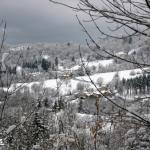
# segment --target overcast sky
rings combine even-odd
[[[46,42],[66,42],[70,41],[82,43],[84,41],[85,37],[82,32],[80,27],[75,17],[75,12],[69,9],[62,6],[55,5],[49,2],[49,0],[0,0],[0,19],[3,19],[7,21],[7,43],[17,44],[18,43],[25,43]]]

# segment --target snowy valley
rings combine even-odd
[[[143,122],[149,121],[150,111],[149,107],[150,87],[150,80],[149,67],[142,67],[135,64],[125,62],[121,59],[126,59],[132,62],[136,59],[142,62],[141,57],[147,59],[149,55],[149,45],[143,46],[133,49],[113,52],[116,57],[112,57],[105,55],[105,57],[100,56],[90,51],[87,46],[82,45],[81,50],[83,57],[80,57],[78,49],[79,45],[71,43],[59,44],[45,44],[40,43],[28,45],[12,47],[12,46],[3,52],[1,73],[4,75],[1,78],[1,86],[0,90],[1,96],[0,107],[2,109],[6,102],[6,98],[8,99],[6,108],[3,113],[4,119],[2,123],[3,127],[0,131],[0,133],[5,132],[8,136],[6,141],[0,140],[0,147],[4,147],[5,143],[9,143],[9,138],[11,138],[13,144],[17,144],[18,140],[23,144],[25,138],[31,134],[35,134],[37,130],[41,130],[40,134],[35,143],[29,149],[38,149],[43,142],[46,146],[45,150],[52,149],[58,149],[62,150],[67,147],[70,150],[76,150],[78,146],[80,149],[93,150],[96,142],[100,150],[108,150],[110,146],[114,150],[121,150],[124,148],[130,148],[131,144],[138,144],[134,140],[135,133],[144,139],[141,141],[148,147],[150,146],[148,141],[144,137],[147,131],[139,122],[140,118]],[[129,126],[133,120],[134,125]],[[18,128],[18,124],[22,125]],[[16,129],[18,131],[13,134]]]

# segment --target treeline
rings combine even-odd
[[[56,70],[56,66],[58,66],[58,59],[56,56],[55,61],[55,63],[53,63],[49,60],[44,59],[44,58],[41,60],[34,60],[26,62],[23,62],[23,66],[22,67],[24,68],[37,69],[41,68],[45,71],[47,72],[49,68],[52,70]]]
[[[129,79],[123,79],[122,82],[121,80],[119,84],[121,85],[117,86],[118,88],[118,90],[120,94],[125,94],[125,93],[129,95],[136,94],[134,95],[143,94],[149,94],[150,92],[150,74],[146,75],[144,75]]]

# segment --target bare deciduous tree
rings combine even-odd
[[[89,17],[89,20],[81,20],[78,15],[76,15],[77,19],[83,30],[89,38],[90,42],[86,40],[86,42],[89,48],[98,55],[101,56],[101,51],[113,58],[116,58],[128,63],[133,64],[140,68],[142,71],[144,67],[150,67],[150,64],[144,61],[140,62],[134,58],[134,59],[121,57],[103,47],[100,42],[98,42],[90,32],[85,25],[85,23],[93,23],[97,32],[99,33],[99,38],[103,38],[107,37],[119,40],[129,38],[131,43],[131,37],[142,36],[148,38],[150,37],[150,0],[104,0],[98,1],[94,0],[78,0],[76,5],[72,5],[64,1],[62,2],[58,0],[48,0],[51,2],[65,6],[70,8],[77,12],[81,12],[85,14]],[[127,109],[126,106],[121,105],[116,102],[116,98],[114,99],[109,97],[102,93],[97,86],[93,81],[88,73],[86,73],[92,83],[100,94],[115,106],[120,109],[119,114],[115,116],[115,115],[111,114],[113,119],[112,118],[112,122],[116,122],[118,126],[121,123],[125,124],[127,122],[134,126],[139,129],[143,126],[147,129],[148,126],[148,129],[150,124],[149,120],[144,117],[137,112],[132,111]],[[92,47],[90,41],[92,42],[99,51],[95,51]],[[107,29],[101,28],[100,23],[104,22]],[[118,96],[117,98],[125,102],[127,100]],[[83,62],[82,64],[82,65],[86,72],[86,69]],[[82,61],[82,55],[80,50],[80,57]],[[143,71],[145,75],[148,71]],[[130,144],[129,148],[133,147]]]

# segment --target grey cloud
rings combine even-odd
[[[5,19],[7,22],[7,42],[17,44],[15,43],[38,42],[66,42],[70,41],[77,42],[81,43],[85,41],[85,33],[84,35],[82,31],[81,33],[81,28],[76,19],[75,14],[71,9],[61,6],[50,3],[49,0],[1,0],[0,5],[0,19]],[[90,27],[90,31],[95,32],[94,35],[97,35],[97,31],[91,26]],[[68,2],[74,3],[74,0],[64,0]],[[83,16],[86,18],[83,14],[81,15],[80,13],[81,19]],[[101,25],[102,29],[106,26]]]
[[[13,43],[36,42],[57,42],[74,41],[78,42],[82,39],[81,30],[78,24],[74,14],[71,10],[61,6],[55,5],[51,3],[47,0],[10,0],[1,0],[0,11],[0,18],[7,20],[7,42]]]

